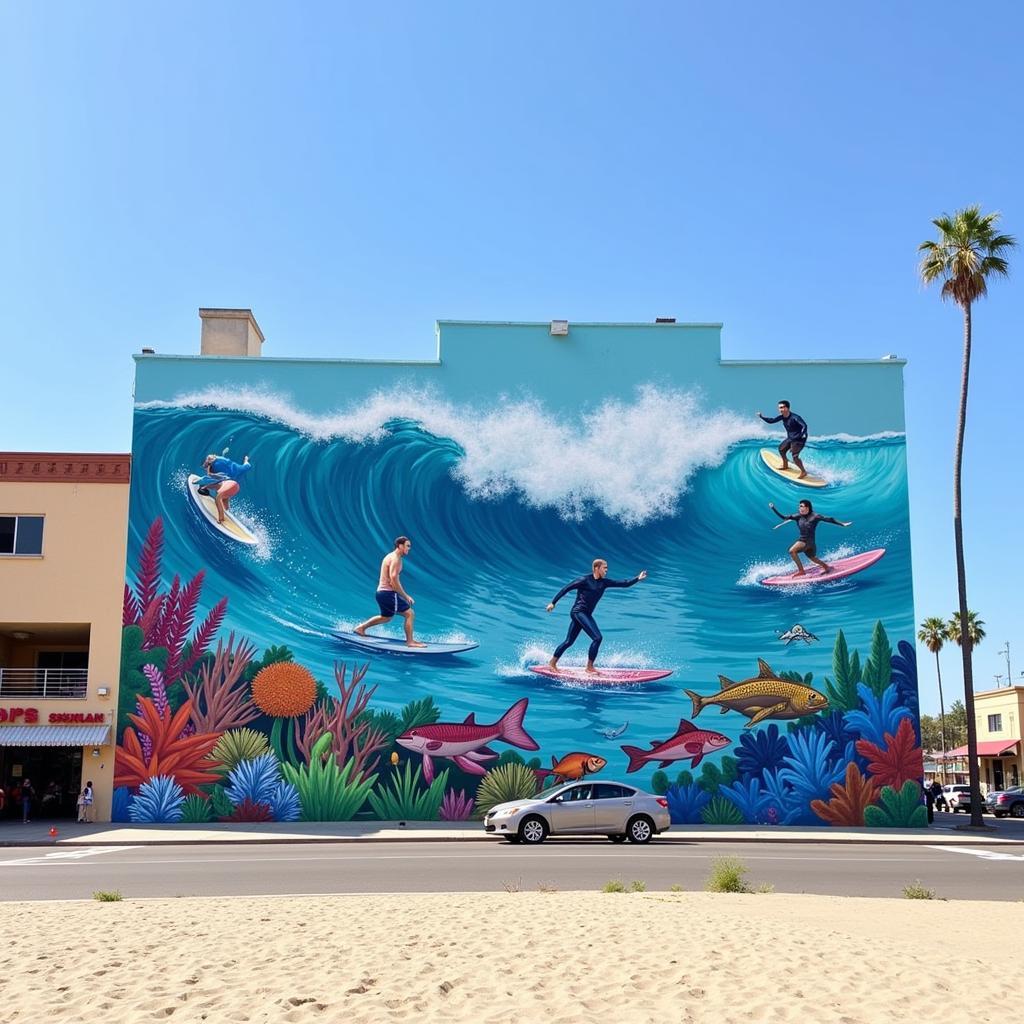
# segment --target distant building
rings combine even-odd
[[[114,730],[121,656],[122,569],[126,538],[130,457],[126,454],[0,453],[0,784],[7,798],[2,820],[21,819],[19,793],[25,779],[30,779],[35,795],[32,818],[76,818],[78,792],[91,780],[94,791],[93,820],[109,820],[114,769]]]
[[[975,693],[975,705],[980,775],[983,789],[998,790],[1019,786],[1024,778],[1024,759],[1022,755],[1022,719],[1024,715],[1024,685]],[[967,759],[967,745],[948,751],[947,762],[953,764],[962,763],[965,774]]]

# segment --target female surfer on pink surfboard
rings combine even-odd
[[[843,522],[831,517],[814,512],[812,502],[805,500],[799,502],[797,514],[783,515],[772,502],[768,504],[770,508],[782,521],[796,521],[799,532],[799,538],[789,549],[789,553],[796,566],[796,577],[806,574],[799,556],[802,552],[808,559],[818,565],[826,575],[831,571],[831,567],[816,556],[816,547],[815,532],[819,523],[824,522],[843,527],[850,527],[853,522]]]
[[[546,611],[553,611],[558,601],[570,591],[575,590],[577,595],[570,613],[570,625],[565,639],[556,649],[548,664],[553,671],[558,671],[558,661],[565,651],[575,643],[582,630],[591,638],[586,673],[596,673],[595,662],[603,637],[593,617],[593,612],[607,588],[630,588],[647,577],[646,570],[642,570],[637,576],[629,580],[607,580],[608,564],[604,559],[598,558],[593,561],[591,574],[580,578],[564,586],[548,605]]]

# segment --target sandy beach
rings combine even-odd
[[[7,1022],[247,1022],[516,1021],[567,1024],[599,1020],[669,1022],[801,1021],[844,1024],[940,1019],[946,1024],[1005,1020],[1017,1017],[1024,967],[1012,947],[1024,928],[1024,904],[879,900],[766,894],[513,892],[485,894],[127,900],[123,902],[6,903],[1,905],[0,1020]]]

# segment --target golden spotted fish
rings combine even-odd
[[[751,719],[744,728],[750,728],[768,718],[795,719],[826,710],[830,703],[825,695],[802,683],[780,679],[763,659],[758,659],[758,675],[736,683],[725,676],[719,675],[721,689],[716,695],[704,697],[691,690],[684,691],[693,701],[692,717],[696,717],[706,706],[718,704],[723,714],[730,710],[738,711]]]

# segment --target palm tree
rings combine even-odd
[[[947,625],[940,617],[929,617],[922,622],[918,634],[918,640],[926,646],[935,656],[938,681],[938,688],[940,703],[940,732],[942,755],[942,777],[944,785],[946,780],[946,758],[947,750],[945,726],[945,715],[940,663],[938,655],[943,647],[945,640],[949,638]]]
[[[980,644],[985,637],[984,621],[979,619],[977,613],[973,611],[968,611],[967,617],[969,641],[972,649]],[[955,612],[946,624],[947,638],[962,647],[962,621],[959,614]]]
[[[976,205],[932,221],[939,232],[939,239],[924,241],[917,249],[921,253],[920,274],[925,285],[941,281],[941,298],[953,301],[962,308],[964,320],[964,340],[961,387],[954,467],[954,528],[961,635],[966,635],[968,642],[961,645],[963,663],[965,704],[967,713],[969,778],[971,790],[971,826],[983,827],[980,797],[980,786],[971,656],[971,636],[969,628],[962,520],[961,479],[972,339],[972,304],[987,294],[988,278],[1008,275],[1007,253],[1017,244],[1012,236],[997,233],[998,213],[983,214]]]

